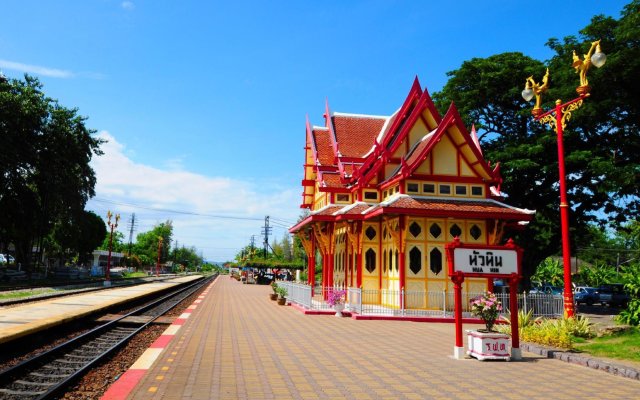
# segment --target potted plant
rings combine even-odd
[[[277,291],[278,295],[279,296],[277,301],[278,305],[285,305],[286,303],[286,297],[288,294],[288,292],[286,288],[282,287],[278,287],[276,291]]]
[[[328,294],[327,300],[327,304],[332,307],[336,311],[335,316],[342,317],[342,312],[345,307],[346,290],[331,290]]]
[[[468,348],[467,354],[480,360],[491,359],[497,359],[510,360],[510,339],[509,335],[495,331],[493,327],[502,309],[501,302],[497,299],[496,295],[490,292],[486,293],[470,299],[471,314],[481,318],[485,325],[485,329],[473,330],[467,330]]]
[[[270,287],[271,286],[273,292],[270,295],[270,299],[274,301],[278,299],[278,291],[277,293],[278,286],[275,280],[271,283]]]

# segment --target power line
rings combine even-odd
[[[262,221],[262,218],[246,217],[230,216],[209,214],[205,214],[187,211],[167,209],[145,206],[144,205],[115,201],[103,199],[93,198],[94,201],[103,203],[126,206],[148,210],[155,211],[165,212],[169,213],[186,215],[216,218],[242,220]]]

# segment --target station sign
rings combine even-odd
[[[508,275],[518,272],[518,255],[516,250],[504,250],[475,248],[454,248],[454,271],[461,272],[466,275],[475,274]]]
[[[516,246],[511,239],[504,246],[488,245],[462,244],[457,237],[453,242],[446,245],[447,260],[449,272],[449,276],[458,275],[469,277],[496,278],[506,278],[521,274],[522,249]]]

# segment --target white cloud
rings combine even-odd
[[[266,214],[282,220],[295,222],[299,214],[300,187],[276,188],[258,183],[246,182],[227,177],[209,177],[184,170],[178,159],[168,163],[168,169],[161,169],[137,163],[128,157],[129,150],[104,130],[98,136],[109,141],[101,146],[105,155],[93,159],[91,163],[97,175],[96,197],[89,202],[88,207],[104,218],[107,208],[122,215],[119,230],[123,232],[128,241],[127,223],[134,212],[138,219],[138,233],[150,230],[154,224],[172,219],[174,226],[174,239],[178,240],[179,245],[194,246],[204,253],[205,258],[215,261],[231,260],[240,248],[248,244],[252,235],[259,236]],[[284,227],[274,226],[274,238],[281,239],[285,231]],[[187,215],[170,211],[185,211],[196,215]],[[256,236],[256,245],[262,244],[262,238]]]
[[[132,10],[135,8],[135,4],[133,2],[129,1],[124,1],[121,3],[121,7],[126,10]]]
[[[77,78],[75,77],[94,79],[98,80],[105,79],[106,75],[102,73],[92,72],[71,72],[73,71],[59,69],[27,64],[5,60],[0,59],[0,69],[12,70],[24,73],[56,78]]]
[[[4,60],[0,59],[0,67],[9,70],[13,70],[25,73],[30,73],[49,77],[60,78],[71,78],[75,76],[73,72],[66,70],[57,69],[33,65],[26,64]]]

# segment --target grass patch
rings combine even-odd
[[[38,289],[36,290],[14,291],[15,292],[0,293],[0,300],[13,299],[19,299],[39,295],[56,292],[55,290],[51,289]]]
[[[637,326],[629,330],[611,335],[587,340],[583,343],[575,343],[575,349],[591,354],[596,357],[603,357],[624,360],[628,360],[640,363],[640,330]]]
[[[123,277],[126,278],[135,278],[146,277],[149,275],[145,272],[141,271],[137,272],[127,272],[123,273]]]

